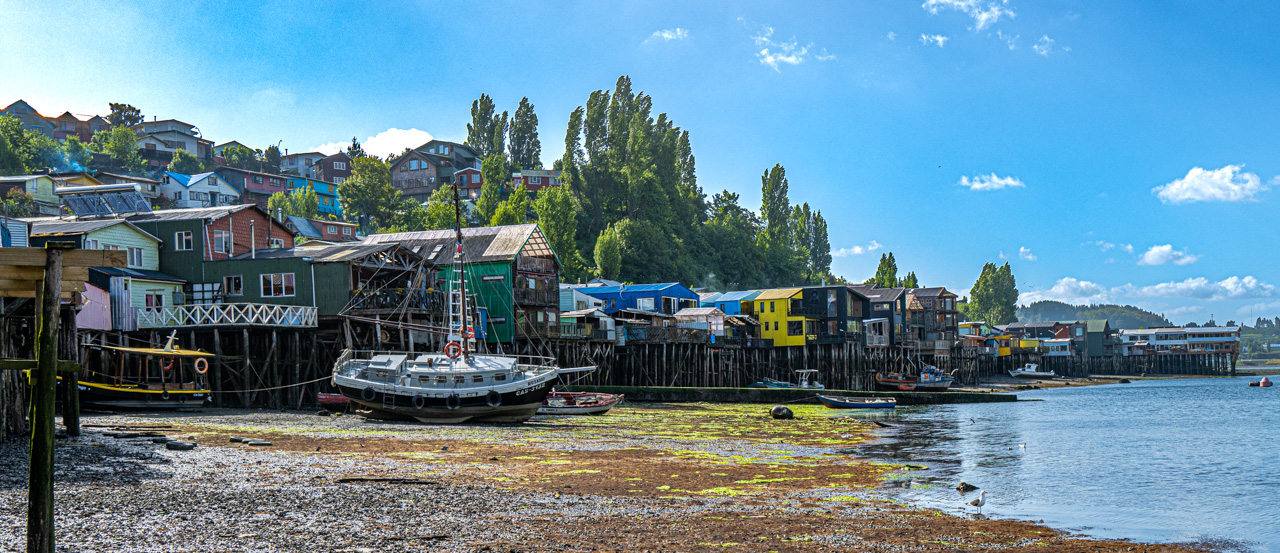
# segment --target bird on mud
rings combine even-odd
[[[978,508],[978,513],[981,514],[982,508],[985,504],[985,496],[988,491],[982,491],[977,499],[971,500],[965,504],[969,506],[974,506]]]

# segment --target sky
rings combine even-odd
[[[776,163],[786,167],[792,201],[820,209],[828,221],[835,273],[859,281],[873,274],[880,255],[892,251],[901,272],[966,295],[986,262],[1011,263],[1023,301],[1132,304],[1163,314],[1176,323],[1279,317],[1280,187],[1280,46],[1274,33],[1280,2],[1121,2],[965,0],[789,2],[316,2],[89,2],[0,0],[0,105],[22,98],[47,115],[108,112],[107,102],[129,102],[149,117],[182,119],[216,142],[236,140],[259,149],[277,143],[293,152],[338,148],[358,137],[372,153],[389,154],[434,138],[463,141],[471,102],[484,92],[511,113],[523,96],[536,105],[544,164],[562,156],[567,115],[596,89],[610,89],[621,74],[691,136],[699,183],[709,196],[724,189],[739,193],[745,206],[759,210],[761,175]]]

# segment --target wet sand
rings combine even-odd
[[[60,546],[69,551],[936,551],[1005,549],[1021,551],[1180,551],[1209,549],[1213,544],[1155,545],[1085,539],[1024,521],[994,520],[959,513],[960,504],[977,495],[957,496],[955,512],[904,506],[884,484],[906,468],[859,459],[858,445],[874,438],[872,425],[817,406],[794,405],[796,420],[773,421],[764,405],[625,405],[602,417],[558,417],[505,426],[441,426],[367,420],[353,415],[329,417],[313,413],[216,410],[193,413],[85,416],[86,435],[58,447],[57,526]],[[12,440],[0,446],[0,551],[24,548],[26,443]],[[170,451],[146,438],[111,438],[103,433],[118,429],[146,430],[200,443],[194,451]],[[272,446],[254,447],[228,441],[234,436],[269,440]]]

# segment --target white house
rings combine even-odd
[[[140,138],[138,144],[139,149],[151,149],[173,153],[180,148],[202,160],[211,160],[213,156],[213,142],[202,137],[198,128],[193,125],[173,119],[157,121],[145,121],[132,126]]]
[[[169,172],[164,172],[160,177],[160,194],[175,200],[177,209],[214,207],[241,204],[241,194],[223,178],[212,172],[191,175]]]
[[[295,153],[282,156],[281,161],[281,170],[286,171],[291,169],[297,171],[297,175],[311,179],[316,179],[316,165],[327,156],[324,154],[316,152],[307,152],[305,153]]]

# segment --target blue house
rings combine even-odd
[[[714,300],[714,306],[722,311],[726,315],[742,315],[741,303],[745,301],[753,301],[760,293],[760,291],[731,291],[723,294]]]
[[[615,286],[591,286],[579,288],[581,292],[602,300],[604,304],[601,309],[611,315],[623,309],[635,309],[672,315],[684,308],[694,308],[699,306],[699,295],[680,283],[660,283],[658,284],[623,284]]]
[[[287,180],[289,191],[309,188],[314,189],[317,195],[319,211],[322,215],[332,215],[341,218],[343,214],[337,184],[301,177],[292,177]]]

